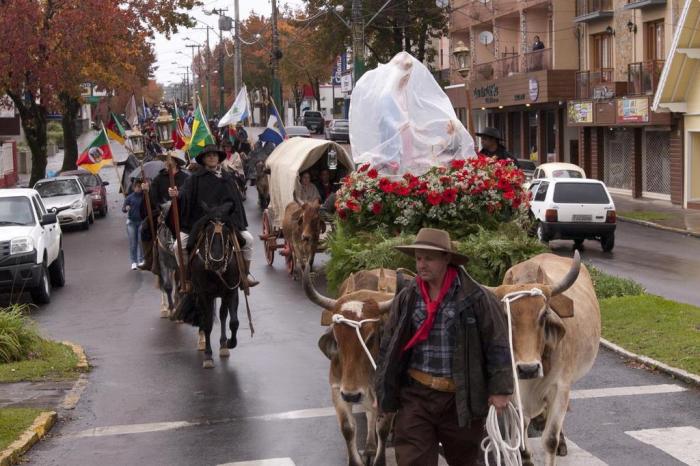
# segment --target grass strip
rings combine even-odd
[[[60,343],[41,339],[33,347],[28,358],[22,361],[0,364],[0,383],[28,381],[65,380],[77,378],[80,372],[76,367],[78,363],[78,358],[70,347]]]
[[[675,302],[655,295],[644,294],[635,296],[612,297],[600,300],[602,320],[602,332],[604,337],[630,351],[650,357],[675,367],[700,375],[700,308],[692,305]]]
[[[41,413],[41,409],[27,408],[0,408],[0,450],[3,450],[16,440],[24,431],[30,427],[38,415]]]
[[[631,219],[643,221],[653,222],[664,221],[670,219],[671,215],[666,213],[653,211],[621,211],[623,212],[618,212],[618,216]]]

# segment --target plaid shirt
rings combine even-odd
[[[452,361],[456,345],[456,337],[453,324],[456,313],[456,305],[454,301],[454,296],[460,285],[459,277],[457,277],[440,305],[435,318],[433,326],[427,339],[415,345],[412,350],[410,368],[415,369],[439,377],[452,378]],[[412,329],[414,334],[427,317],[427,306],[420,296],[416,301],[416,305],[412,317]]]

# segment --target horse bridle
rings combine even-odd
[[[204,262],[206,270],[215,271],[219,273],[225,273],[228,267],[233,251],[233,242],[231,237],[224,235],[223,229],[224,223],[215,219],[209,222],[214,225],[214,232],[209,236],[205,236],[204,241],[204,258],[201,254],[201,249],[198,248],[197,253]],[[219,257],[213,257],[211,251],[211,247],[214,241],[217,236],[221,238],[222,246],[222,255]],[[223,263],[223,269],[215,269],[211,266]]]

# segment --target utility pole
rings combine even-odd
[[[242,74],[241,51],[240,25],[239,16],[239,0],[234,0],[234,38],[235,42],[234,47],[234,96],[237,96],[242,84]]]
[[[197,48],[197,52],[199,55],[199,50],[201,46],[198,44],[194,45],[187,45],[185,46],[192,49],[192,75],[193,93],[193,97],[198,96],[199,94],[199,90],[197,87],[197,81],[195,77],[194,60],[194,48]],[[200,84],[201,82],[201,75],[200,77]]]
[[[352,0],[351,24],[353,63],[353,87],[357,82],[365,71],[364,54],[364,18],[362,12],[362,0]]]
[[[272,45],[271,60],[272,82],[272,94],[273,100],[279,112],[282,106],[281,99],[281,86],[277,77],[278,67],[278,62],[282,55],[279,49],[279,36],[277,26],[278,13],[277,8],[277,0],[271,0],[272,8],[271,18],[272,28]],[[281,119],[284,115],[280,115]],[[354,2],[358,0],[353,0]]]
[[[218,25],[219,29],[219,36],[220,40],[219,45],[219,66],[218,70],[219,80],[219,115],[220,117],[224,115],[225,111],[224,104],[225,106],[224,95],[225,90],[224,71],[224,41],[223,32],[232,30],[231,18],[223,14],[229,9],[222,9],[213,9],[211,13],[219,15]],[[236,0],[236,9],[238,9],[238,3]]]
[[[211,103],[210,80],[210,67],[211,57],[209,37],[209,31],[210,27],[208,25],[206,28],[207,37],[206,38],[206,48],[207,50],[205,62],[206,66],[206,76],[207,98],[207,115],[210,116],[211,114]]]

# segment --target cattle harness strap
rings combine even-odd
[[[517,407],[509,402],[506,410],[503,414],[503,424],[505,432],[501,433],[496,409],[491,405],[486,422],[487,437],[481,442],[481,447],[484,452],[484,459],[486,466],[490,466],[489,452],[495,457],[497,466],[522,466],[522,461],[520,451],[525,445],[524,419],[522,409],[522,404],[513,348],[513,332],[512,328],[511,303],[521,298],[538,296],[547,299],[541,289],[533,288],[532,289],[508,293],[501,299],[505,306],[508,328],[509,347]]]
[[[333,323],[344,324],[354,328],[359,341],[367,356],[374,370],[377,368],[375,361],[364,341],[361,334],[360,330],[363,324],[369,322],[378,322],[382,319],[377,318],[365,319],[358,321],[352,320],[346,318],[340,314],[333,314],[332,319]]]

